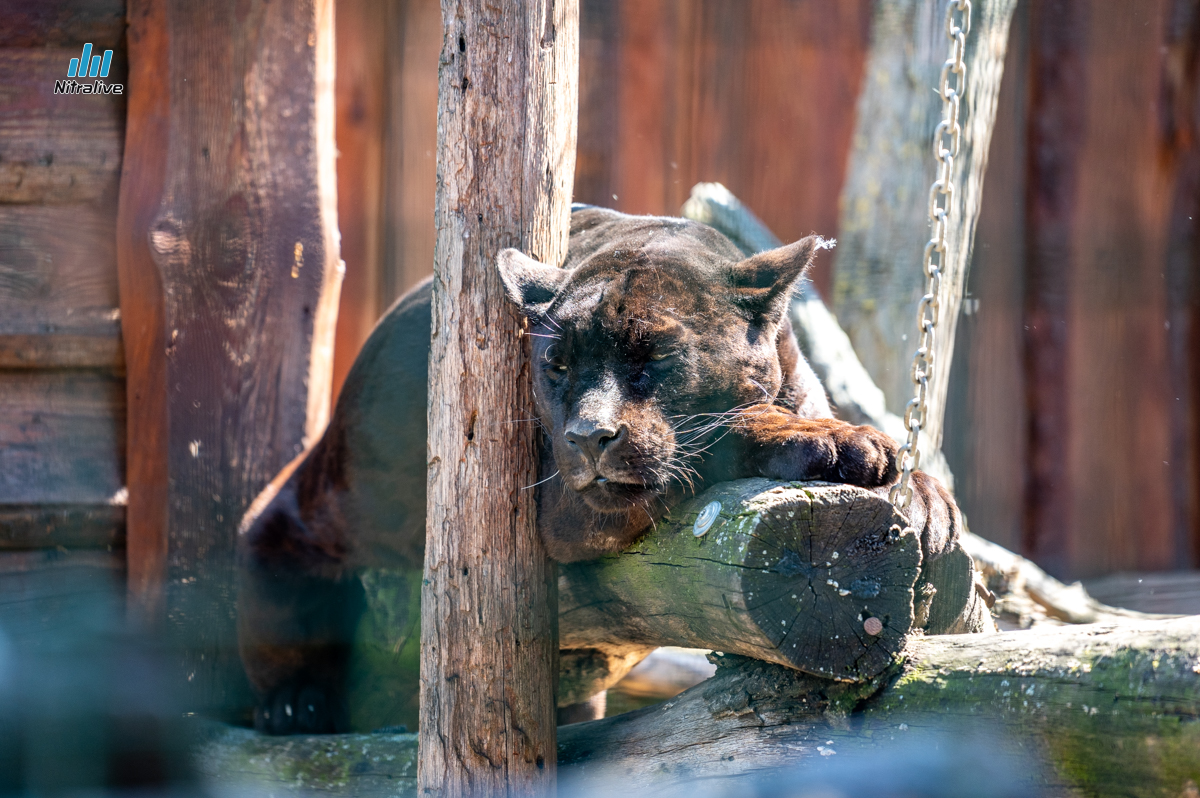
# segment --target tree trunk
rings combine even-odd
[[[526,488],[536,482],[536,426],[513,421],[533,416],[529,365],[517,310],[506,300],[494,261],[499,250],[513,245],[545,263],[560,263],[566,256],[577,113],[578,11],[577,2],[492,4],[479,0],[442,0],[444,32],[439,83],[435,274],[432,305],[426,558],[421,603],[420,790],[440,795],[549,794],[555,786],[555,571],[536,535],[534,493]]]
[[[913,394],[909,368],[917,340],[916,308],[926,286],[921,258],[930,233],[926,203],[936,169],[931,144],[941,113],[941,102],[933,91],[949,47],[944,24],[947,3],[941,0],[881,0],[876,4],[865,83],[860,96],[848,174],[840,201],[839,244],[836,260],[833,307],[861,360],[885,394],[890,411],[901,414]],[[980,200],[1010,22],[1017,0],[975,0],[966,52],[967,87],[959,117],[964,131],[953,174],[955,189],[948,233],[948,262],[944,265],[940,317],[935,340],[936,356],[922,449],[931,452],[940,448],[943,416],[956,327]]]
[[[236,651],[233,618],[233,560],[237,523],[262,486],[322,430],[328,418],[330,365],[340,279],[336,219],[336,150],[333,138],[333,0],[288,0],[281,2],[138,0],[129,6],[130,99],[127,148],[118,219],[118,263],[129,397],[128,552],[131,596],[152,618],[166,617],[184,650],[182,665],[195,710],[236,711],[250,698]]]
[[[851,685],[810,677],[777,665],[727,656],[719,659],[718,675],[663,704],[603,720],[563,727],[558,735],[562,781],[582,790],[591,787],[640,795],[683,779],[689,791],[779,767],[804,767],[836,755],[866,770],[894,762],[907,738],[911,746],[946,744],[949,735],[990,735],[989,759],[1021,788],[1008,794],[1131,796],[1188,795],[1187,781],[1200,782],[1200,691],[1200,617],[1164,621],[1038,629],[996,635],[913,638],[905,650],[906,662],[867,684]],[[412,795],[413,735],[349,735],[314,738],[264,738],[236,728],[213,732],[197,756],[201,769],[216,786],[269,785],[277,795],[316,789],[347,795]],[[968,780],[981,777],[975,764],[951,761],[946,766]],[[894,779],[891,788],[899,793],[904,785]]]

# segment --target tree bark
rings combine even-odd
[[[426,558],[421,603],[420,790],[444,796],[551,794],[555,785],[555,571],[536,535],[534,492],[525,488],[536,482],[535,425],[516,422],[533,416],[529,362],[516,309],[506,300],[495,265],[496,253],[511,245],[546,263],[560,263],[566,256],[577,115],[578,7],[577,2],[492,4],[479,0],[442,0],[443,37],[439,83],[435,274],[432,305]]]
[[[949,47],[944,25],[946,2],[929,0],[880,0],[874,11],[871,46],[863,89],[860,95],[849,169],[840,200],[839,237],[833,299],[834,310],[860,358],[885,395],[891,412],[901,414],[913,394],[908,371],[917,340],[916,307],[926,287],[921,257],[931,231],[927,217],[927,199],[936,168],[931,146],[933,132],[941,116],[941,102],[933,91]],[[955,192],[947,237],[949,259],[943,268],[940,318],[935,340],[936,358],[923,437],[926,452],[939,449],[955,332],[980,200],[1014,0],[978,0],[972,4],[971,28],[967,38],[966,65],[967,86],[960,115],[963,131],[961,149],[954,166]]]

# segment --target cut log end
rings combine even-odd
[[[780,490],[778,500],[758,515],[748,543],[744,581],[750,615],[793,668],[843,681],[862,681],[874,677],[894,661],[914,620],[912,590],[922,561],[917,537],[886,501],[865,491],[849,498],[840,491],[789,488]]]

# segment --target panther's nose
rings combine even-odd
[[[597,461],[604,450],[623,441],[627,434],[627,425],[621,424],[616,426],[596,423],[584,420],[572,422],[564,431],[564,436],[568,443],[579,449],[593,462]]]

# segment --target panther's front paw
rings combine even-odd
[[[254,722],[256,730],[268,734],[276,735],[333,733],[341,730],[340,716],[335,710],[335,702],[331,700],[327,690],[312,684],[288,683],[273,690],[255,709]]]
[[[833,432],[837,454],[832,480],[866,488],[874,488],[892,484],[898,477],[897,456],[898,445],[890,436],[870,426],[846,426]]]
[[[806,419],[778,407],[761,405],[749,408],[741,414],[736,427],[750,445],[746,454],[757,475],[779,480],[822,480],[872,488],[892,484],[898,475],[896,461],[897,446],[891,437],[870,426],[856,426],[833,419]]]

